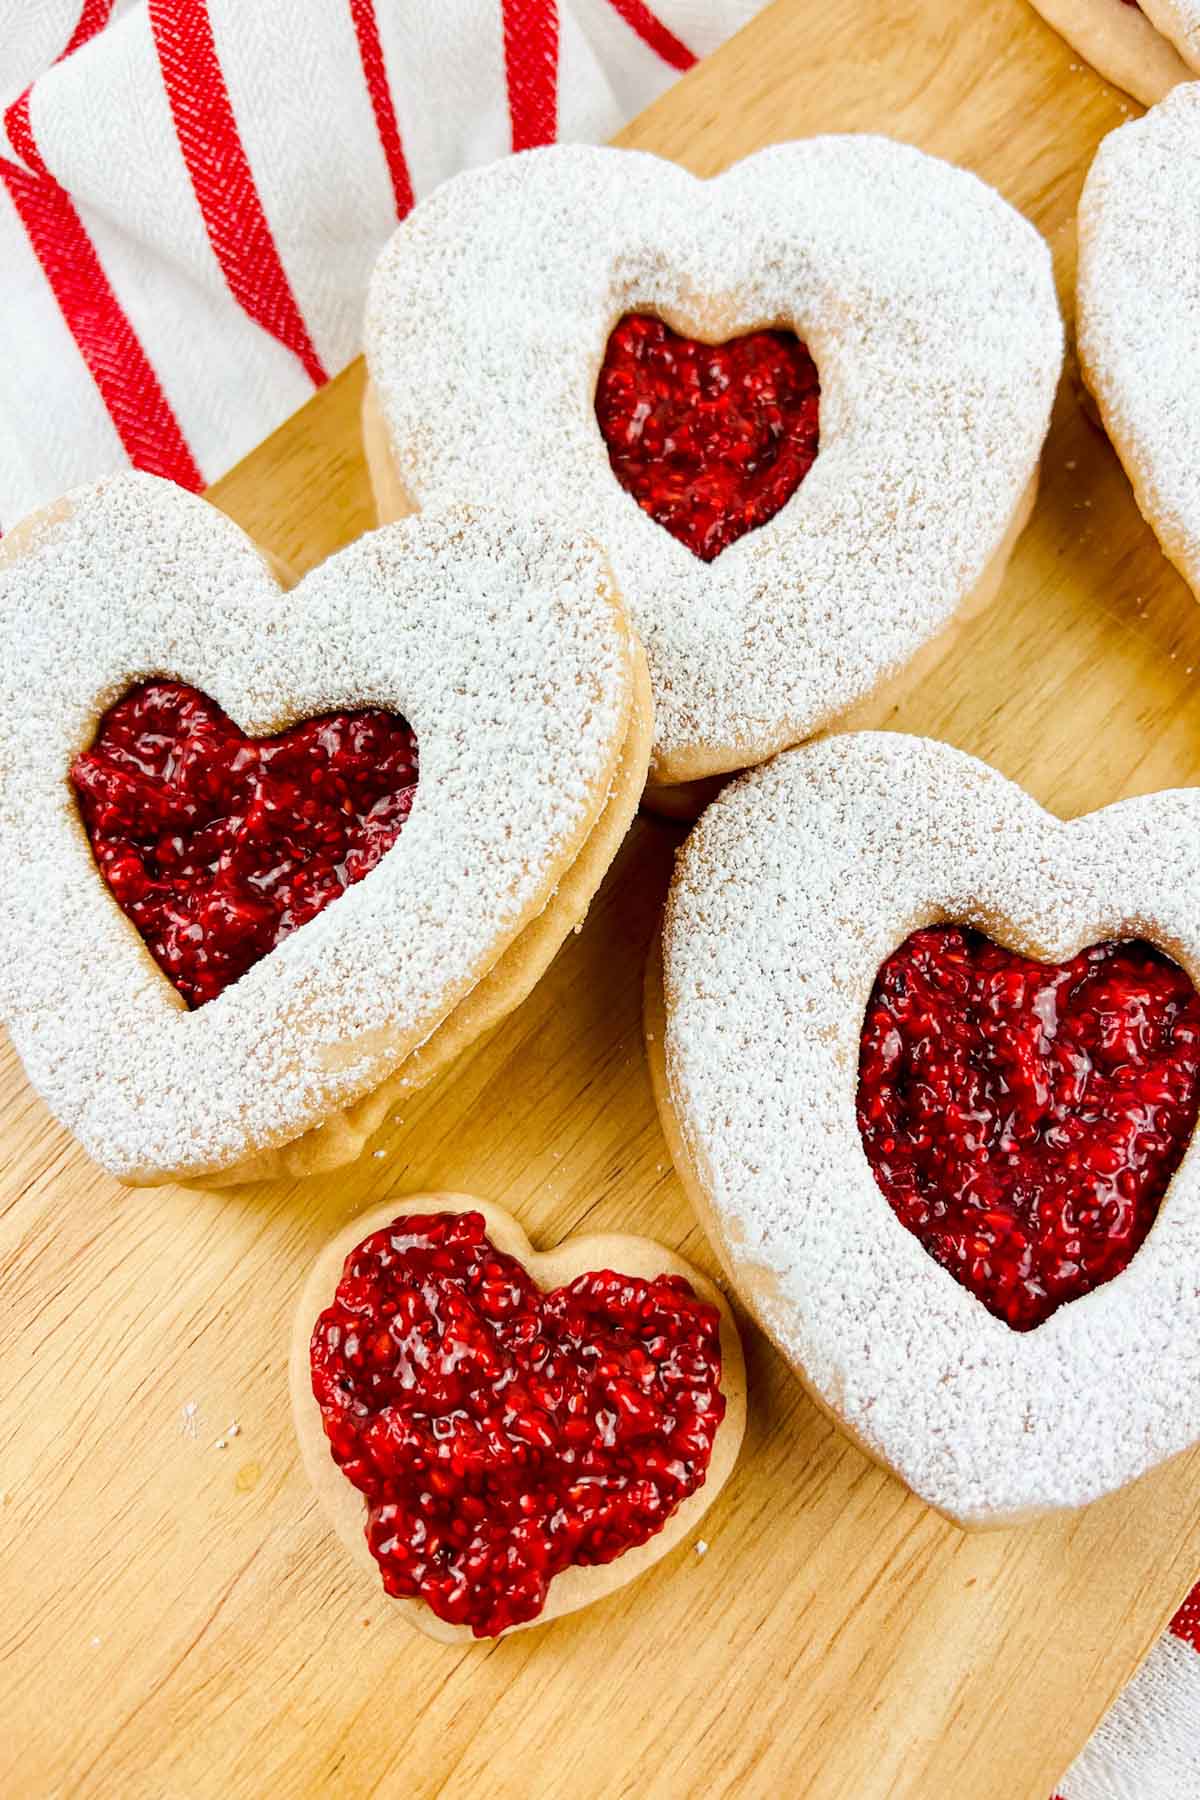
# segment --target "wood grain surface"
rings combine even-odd
[[[224,1192],[124,1191],[91,1167],[26,1087],[12,1050],[4,1050],[0,1348],[0,1793],[6,1796],[506,1796],[729,1795],[1042,1800],[1200,1567],[1200,1456],[1192,1455],[1081,1515],[1020,1532],[966,1537],[924,1508],[830,1428],[756,1333],[748,1335],[751,1423],[740,1468],[703,1525],[707,1555],[686,1543],[645,1578],[590,1612],[494,1646],[444,1648],[405,1629],[324,1528],[300,1470],[287,1413],[286,1369],[292,1306],[317,1248],[354,1213],[415,1188],[469,1189],[511,1207],[543,1246],[578,1228],[647,1232],[714,1270],[667,1159],[639,1042],[640,973],[681,831],[646,818],[632,832],[583,932],[499,1035],[410,1105],[353,1169],[313,1181]],[[986,757],[1064,814],[1200,776],[1200,612],[1139,519],[1115,457],[1083,415],[1068,372],[1047,453],[1042,497],[997,601],[962,631],[931,673],[877,701],[855,721],[931,733]],[[1049,235],[1069,312],[1075,199],[1095,145],[1127,112],[1020,0],[968,8],[949,0],[780,0],[623,135],[707,174],[767,141],[829,129],[883,130],[963,163],[993,182]],[[218,486],[212,497],[301,572],[372,523],[356,425],[362,375],[351,369]]]

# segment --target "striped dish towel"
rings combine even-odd
[[[74,485],[130,463],[198,489],[224,472],[357,354],[365,281],[378,250],[415,199],[458,170],[549,140],[602,140],[759,9],[762,0],[182,0],[0,0],[0,528]]]
[[[356,354],[365,280],[379,247],[416,199],[456,170],[552,139],[602,140],[756,11],[758,0],[216,0],[0,0],[0,527],[63,491],[129,462],[197,489],[222,474]],[[1200,1586],[1060,1784],[1061,1800],[1193,1800],[1200,1795]]]

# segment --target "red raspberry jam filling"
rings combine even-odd
[[[657,318],[630,313],[619,322],[610,336],[595,395],[596,414],[615,476],[641,507],[699,558],[710,562],[742,535],[770,520],[790,497],[813,465],[818,450],[819,382],[816,367],[805,346],[790,331],[759,331],[720,345],[708,345],[676,334]]]
[[[718,1314],[680,1277],[635,1278],[606,1270],[588,1273],[553,1291],[540,1290],[521,1263],[492,1246],[480,1213],[402,1216],[361,1243],[348,1257],[333,1303],[317,1320],[311,1344],[312,1383],[334,1459],[367,1501],[366,1539],[390,1595],[423,1598],[438,1616],[487,1638],[542,1612],[552,1578],[570,1565],[605,1564],[659,1532],[681,1502],[702,1486],[724,1408]]]
[[[396,840],[411,810],[418,779],[417,738],[403,719],[374,708],[311,719],[270,738],[247,738],[212,699],[183,683],[155,679],[133,688],[103,716],[92,748],[77,758],[70,772],[95,858],[118,904],[137,927],[158,965],[193,1008],[214,998],[280,942],[369,872]]]
[[[1009,952],[971,928],[940,926],[914,932],[882,966],[868,1005],[861,1040],[857,1117],[864,1147],[879,1186],[899,1218],[933,1257],[1011,1328],[1025,1331],[1042,1323],[1061,1305],[1105,1283],[1126,1267],[1148,1234],[1165,1190],[1190,1141],[1200,1102],[1200,998],[1182,969],[1144,941],[1095,944],[1064,964],[1044,964]]]

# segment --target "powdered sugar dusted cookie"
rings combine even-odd
[[[989,767],[943,745],[896,735],[862,733],[798,749],[735,783],[706,813],[681,853],[663,925],[661,970],[648,979],[648,1038],[663,1121],[686,1183],[742,1296],[826,1411],[927,1501],[963,1525],[999,1524],[1086,1502],[1134,1478],[1200,1437],[1200,1157],[1193,1143],[1200,1078],[1200,793],[1165,792],[1062,823]]]
[[[77,493],[11,534],[0,551],[0,1007],[33,1083],[95,1158],[126,1181],[222,1180],[335,1165],[355,1154],[401,1082],[415,1085],[523,996],[585,907],[638,802],[650,743],[645,680],[602,554],[584,537],[466,507],[365,536],[282,595],[251,542],[213,507],[149,476],[125,476]]]
[[[1146,0],[1141,8],[1131,0],[1031,0],[1036,9],[1100,75],[1149,107],[1179,83],[1193,79],[1191,67],[1175,46],[1174,34],[1161,19],[1184,10],[1171,4]]]
[[[540,505],[582,524],[604,543],[650,662],[657,719],[651,781],[673,786],[756,762],[820,728],[910,660],[944,626],[967,596],[994,581],[1031,494],[1061,357],[1061,332],[1047,248],[1032,227],[976,178],[904,146],[871,137],[829,137],[768,148],[710,183],[642,153],[575,147],[543,149],[452,180],[414,210],[380,258],[370,291],[365,334],[370,376],[366,440],[382,514],[471,495]]]
[[[1200,83],[1181,86],[1149,114],[1107,136],[1098,151],[1080,199],[1077,327],[1080,368],[1133,485],[1137,502],[1167,553],[1196,593],[1200,593]]]
[[[303,1291],[295,1318],[290,1367],[293,1412],[304,1464],[323,1510],[355,1562],[390,1595],[405,1621],[446,1642],[501,1636],[587,1606],[651,1567],[701,1520],[731,1473],[745,1426],[745,1375],[736,1325],[720,1291],[684,1260],[644,1238],[613,1234],[573,1238],[539,1254],[509,1212],[468,1196],[437,1193],[406,1196],[351,1224],[322,1252]]]

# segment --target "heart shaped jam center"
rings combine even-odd
[[[738,538],[772,518],[791,496],[815,461],[819,439],[819,382],[816,367],[804,344],[790,331],[763,330],[713,346],[677,334],[655,317],[630,314],[611,333],[595,394],[596,415],[615,476],[645,511],[703,561],[711,561]]]
[[[635,1278],[606,1270],[588,1273],[553,1291],[540,1290],[522,1264],[492,1246],[480,1213],[400,1217],[350,1252],[332,1305],[318,1318],[311,1343],[312,1384],[334,1459],[367,1502],[366,1538],[389,1595],[423,1598],[440,1618],[489,1637],[541,1613],[552,1578],[570,1565],[605,1564],[659,1532],[680,1503],[703,1484],[724,1408],[718,1314],[680,1277]]]
[[[247,738],[212,699],[182,683],[158,679],[136,686],[103,716],[93,746],[77,758],[70,773],[94,856],[116,900],[138,929],[159,966],[194,1008],[213,998],[374,867],[395,841],[411,810],[419,776],[416,737],[403,719],[375,708],[317,717],[269,738]]]
[[[880,968],[862,1029],[857,1110],[862,1141],[876,1180],[900,1220],[940,1264],[1014,1330],[1031,1330],[1061,1306],[1111,1279],[1127,1266],[1150,1230],[1162,1197],[1189,1144],[1200,1102],[1200,999],[1183,969],[1145,942],[1101,942],[1062,964],[1045,964],[1014,954],[972,929],[941,925],[913,933]]]

